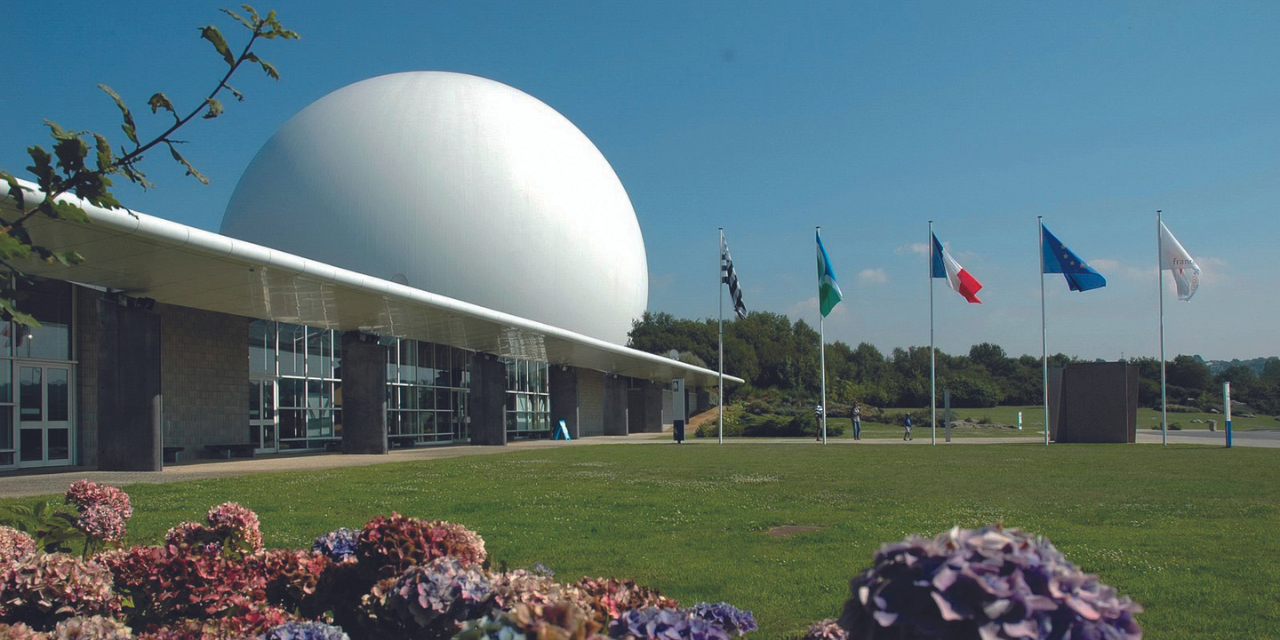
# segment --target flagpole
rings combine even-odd
[[[718,352],[719,356],[718,423],[718,444],[723,444],[724,396],[723,386],[724,382],[723,363],[724,358],[723,347],[723,283],[726,273],[725,264],[723,228],[719,228],[720,256],[719,254],[720,273],[718,279],[719,317],[719,335]]]
[[[1161,408],[1162,444],[1167,446],[1167,407],[1166,384],[1165,348],[1163,313],[1163,267],[1162,263],[1163,257],[1163,247],[1161,210],[1157,210],[1157,246],[1158,250],[1157,263],[1158,270],[1159,306],[1160,367],[1161,375]]]
[[[1044,229],[1042,220],[1043,216],[1037,216],[1040,239],[1038,249],[1040,255],[1041,269],[1039,276],[1040,284],[1042,320],[1042,375],[1044,419],[1044,439],[1046,448],[1049,444],[1049,400],[1047,366],[1047,340],[1044,274],[1046,266],[1044,260]]]
[[[936,446],[936,354],[934,334],[934,311],[933,278],[932,263],[934,250],[933,243],[932,220],[928,222],[929,230],[929,236],[926,244],[928,251],[929,259],[925,261],[928,269],[930,316],[930,360],[931,388],[930,403],[931,435],[931,446]]]
[[[820,358],[821,380],[821,392],[822,396],[821,400],[822,414],[821,419],[822,443],[827,445],[827,411],[825,377],[825,353],[824,320],[825,316],[822,315],[821,284],[820,280],[819,295],[820,327]],[[817,226],[816,231],[820,237],[820,226]]]

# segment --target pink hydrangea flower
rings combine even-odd
[[[32,555],[35,551],[36,547],[34,539],[24,532],[8,527],[0,526],[0,565],[13,562],[18,562]]]
[[[206,519],[212,529],[216,531],[234,533],[242,540],[247,543],[254,552],[260,551],[263,547],[263,541],[258,516],[252,511],[234,502],[227,502],[212,508],[208,513]]]

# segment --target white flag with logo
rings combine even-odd
[[[1189,301],[1196,291],[1199,285],[1201,271],[1194,260],[1162,222],[1160,222],[1161,244],[1161,269],[1171,271],[1175,281],[1179,300]]]

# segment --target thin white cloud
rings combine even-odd
[[[884,269],[880,268],[869,268],[861,271],[858,276],[860,282],[871,284],[883,284],[888,282],[888,278]]]
[[[910,244],[901,246],[895,249],[895,254],[904,254],[927,255],[929,254],[929,246],[925,243],[912,243]]]
[[[810,298],[800,301],[790,307],[788,314],[789,318],[794,319],[803,319],[812,324],[815,322],[819,314],[819,301],[816,295]],[[840,318],[847,313],[846,309],[850,306],[847,301],[843,301],[831,311],[831,315],[827,316],[828,320]]]

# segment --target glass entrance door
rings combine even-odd
[[[70,400],[71,371],[68,366],[25,364],[19,364],[18,369],[18,467],[31,467],[67,465],[72,463]]]
[[[258,453],[273,453],[278,451],[277,381],[273,379],[251,379],[249,393],[249,416],[250,442],[254,444]]]

